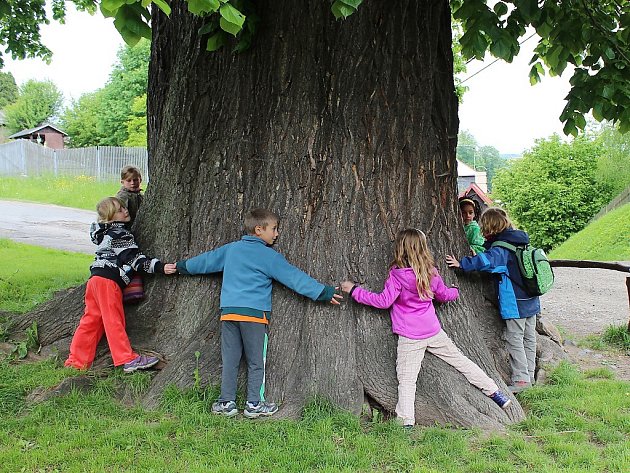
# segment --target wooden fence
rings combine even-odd
[[[24,176],[28,177],[45,175],[62,176],[86,176],[93,177],[100,181],[120,181],[120,170],[127,165],[134,165],[140,169],[145,183],[149,180],[147,165],[147,148],[135,147],[115,147],[103,146],[83,148],[75,148],[54,150],[25,140],[18,140],[0,145],[0,176]]]
[[[630,186],[623,191],[608,204],[601,209],[590,221],[594,221],[598,219],[607,213],[625,204],[630,202]]]

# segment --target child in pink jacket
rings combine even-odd
[[[415,423],[415,401],[416,383],[425,351],[428,351],[446,362],[463,374],[470,383],[477,387],[500,407],[504,409],[511,405],[511,400],[499,390],[497,384],[459,350],[448,336],[442,329],[434,308],[433,299],[443,303],[457,299],[459,293],[458,288],[446,286],[434,265],[434,259],[428,248],[425,233],[416,229],[407,229],[399,232],[396,237],[393,260],[389,276],[381,293],[373,293],[362,288],[349,281],[342,282],[341,289],[352,297],[356,302],[382,309],[389,308],[392,322],[392,330],[399,336],[398,341],[396,366],[398,382],[398,400],[395,412],[405,428],[411,428]]]

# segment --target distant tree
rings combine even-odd
[[[80,147],[101,145],[118,146],[124,146],[129,137],[128,124],[130,120],[138,119],[145,124],[144,138],[142,146],[146,146],[146,96],[150,42],[143,40],[134,46],[124,46],[118,52],[118,60],[111,73],[107,83],[104,87],[93,93],[83,95],[66,110],[63,115],[63,122],[70,139],[71,146]],[[136,98],[144,96],[144,109],[133,108]],[[137,136],[134,141],[138,140]]]
[[[147,94],[148,68],[150,53],[150,41],[142,40],[133,47],[127,46],[121,49],[118,54],[118,62],[114,67],[108,82],[103,90],[103,108],[101,112],[101,123],[103,136],[100,145],[122,146],[128,140],[127,124],[130,118],[135,116],[131,109],[135,99]],[[146,119],[146,108],[142,116]]]
[[[7,105],[15,102],[18,96],[18,88],[16,84],[15,80],[11,72],[0,72],[0,109],[4,108]]]
[[[63,100],[63,95],[54,83],[50,81],[41,81],[29,80],[19,88],[19,95],[15,103],[5,106],[5,115],[7,123],[7,127],[10,131],[15,132],[25,129],[32,128],[46,121],[53,121],[57,116],[61,108]]]
[[[609,123],[603,126],[598,138],[602,146],[602,153],[598,160],[596,176],[597,180],[603,184],[610,187],[614,195],[619,193],[630,185],[630,133],[622,134],[617,127]]]
[[[480,146],[475,138],[469,130],[460,130],[458,135],[457,158],[477,170],[486,172],[488,181],[488,189],[492,191],[492,181],[497,171],[507,165],[507,161],[501,157],[499,152],[494,146]]]
[[[68,143],[70,147],[80,147],[95,146],[100,144],[104,141],[102,121],[102,111],[104,107],[103,93],[102,89],[95,92],[83,94],[77,101],[73,101],[72,105],[65,110],[61,118],[63,128],[70,138]]]
[[[555,135],[545,140],[539,140],[531,151],[526,153],[522,159],[513,160],[508,167],[499,171],[494,180],[493,195],[503,201],[508,212],[521,228],[529,233],[533,243],[548,250],[563,242],[574,233],[582,229],[593,215],[605,204],[609,201],[613,193],[610,186],[598,182],[596,178],[597,163],[602,151],[602,145],[596,141],[581,137],[574,140],[570,143],[564,143]]]
[[[476,156],[478,144],[476,139],[469,130],[459,130],[458,135],[458,139],[456,151],[457,159],[474,168],[476,164]]]
[[[131,113],[132,111],[132,117],[128,120],[127,125],[128,137],[125,143],[125,146],[130,146],[147,147],[147,130],[146,107],[147,96],[145,94],[135,98],[132,104]]]

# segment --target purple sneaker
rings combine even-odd
[[[512,403],[511,399],[510,399],[503,393],[499,390],[496,391],[496,392],[489,396],[500,408],[505,409]]]
[[[148,356],[144,355],[140,355],[133,360],[129,362],[124,364],[123,369],[124,373],[129,373],[133,372],[137,370],[142,370],[150,368],[156,365],[160,360],[156,357]]]

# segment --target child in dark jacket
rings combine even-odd
[[[171,274],[175,271],[165,271],[163,265],[159,260],[149,258],[142,254],[135,242],[133,235],[125,226],[131,216],[121,201],[115,197],[108,197],[97,203],[98,222],[92,224],[90,232],[92,240],[98,246],[94,261],[90,267],[91,276],[87,284],[85,298],[85,310],[73,337],[68,358],[65,362],[65,366],[81,369],[88,369],[94,360],[97,344],[105,333],[115,367],[122,365],[125,373],[150,368],[159,362],[158,358],[136,354],[133,350],[125,329],[125,317],[122,301],[122,289],[129,284],[132,272],[159,273]]]
[[[447,288],[434,265],[434,259],[428,248],[424,233],[416,229],[407,229],[398,232],[394,245],[394,259],[391,264],[389,276],[381,293],[373,293],[362,288],[349,281],[344,281],[341,285],[342,291],[347,292],[357,302],[382,309],[390,308],[393,332],[398,335],[398,342],[396,367],[398,382],[398,400],[395,413],[406,428],[415,424],[415,400],[416,384],[425,350],[440,358],[463,374],[470,383],[477,387],[502,408],[507,408],[512,401],[498,389],[497,384],[473,362],[461,353],[449,337],[442,329],[434,308],[433,299],[442,302],[454,301],[460,293],[456,287]]]
[[[122,187],[115,196],[120,199],[129,212],[130,218],[129,225],[131,226],[135,220],[138,211],[143,201],[143,196],[141,187],[142,179],[140,170],[136,166],[127,165],[121,169],[121,181]]]
[[[166,269],[189,275],[223,273],[220,301],[222,376],[220,397],[212,406],[212,413],[229,417],[237,415],[236,396],[238,368],[244,351],[248,368],[247,399],[243,414],[248,418],[274,415],[278,409],[276,404],[265,399],[265,367],[269,324],[272,306],[272,281],[276,280],[294,291],[315,301],[325,301],[337,305],[342,296],[335,294],[335,287],[322,284],[287,262],[283,256],[271,248],[278,236],[279,216],[267,209],[253,209],[245,215],[245,235],[238,241],[232,242],[189,259],[165,265]]]
[[[464,271],[482,271],[497,274],[498,278],[496,281],[500,314],[506,325],[506,339],[512,373],[511,391],[517,393],[533,384],[536,362],[536,315],[540,313],[540,302],[539,297],[526,294],[518,266],[516,255],[508,249],[491,245],[497,241],[503,241],[516,246],[523,246],[529,244],[529,237],[526,232],[514,229],[512,223],[503,209],[497,208],[488,208],[481,216],[479,223],[486,242],[484,246],[486,251],[471,257],[464,257],[458,261],[452,254],[445,257],[449,267],[460,268]]]

